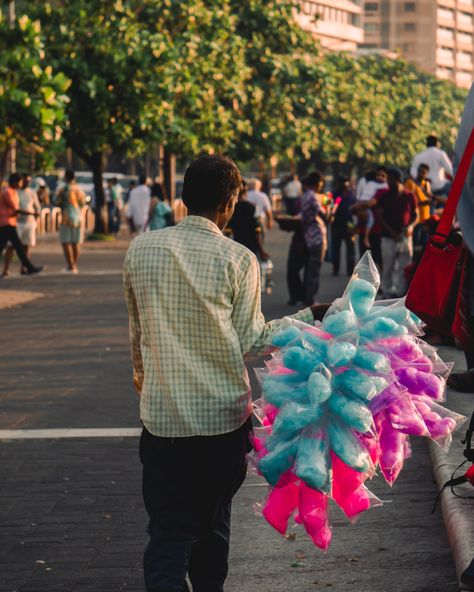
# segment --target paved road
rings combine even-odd
[[[103,592],[111,590],[143,590],[141,564],[146,518],[141,505],[137,437],[107,437],[2,441],[0,447],[0,592]],[[137,428],[137,401],[130,382],[126,311],[122,298],[120,270],[125,244],[87,246],[81,262],[81,276],[60,275],[62,260],[56,243],[45,243],[37,249],[36,260],[48,263],[48,274],[34,278],[13,277],[0,283],[0,303],[2,289],[38,291],[45,296],[22,306],[0,310],[2,353],[0,360],[0,429],[107,428]],[[251,475],[237,497],[234,508],[231,568],[226,592],[314,591],[321,590],[365,592],[449,592],[457,589],[455,572],[440,514],[429,515],[436,491],[425,442],[415,442],[414,455],[392,491],[379,479],[374,481],[372,490],[389,503],[366,514],[356,526],[352,526],[334,509],[334,542],[327,556],[314,549],[299,529],[293,541],[283,539],[253,513],[252,505],[266,493],[262,481]],[[288,236],[275,230],[270,237],[269,248],[275,262],[277,287],[272,295],[264,298],[264,309],[269,319],[290,312],[285,305],[284,266]],[[320,298],[323,302],[342,294],[345,278],[332,278],[326,265]]]

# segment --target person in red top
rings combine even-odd
[[[19,188],[21,179],[20,175],[14,173],[10,176],[8,186],[4,188],[0,194],[0,258],[8,242],[11,244],[21,262],[26,274],[29,275],[41,272],[44,266],[35,267],[26,254],[17,232],[17,218],[19,214],[30,215],[35,212],[20,210],[20,204],[17,189]]]
[[[415,196],[410,192],[406,191],[402,183],[402,172],[396,168],[390,168],[388,175],[388,181],[389,189],[377,194],[376,219],[380,224],[382,236],[382,258],[383,262],[382,285],[382,291],[385,298],[399,297],[405,294],[407,286],[404,273],[405,267],[410,264],[413,254],[413,230],[418,220],[419,215]]]

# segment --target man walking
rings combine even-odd
[[[426,149],[416,155],[413,160],[410,172],[411,176],[415,179],[417,178],[420,165],[424,164],[428,166],[430,173],[431,188],[434,195],[439,203],[444,204],[447,198],[451,184],[447,177],[453,178],[453,168],[452,163],[445,151],[439,148],[439,140],[436,135],[432,134],[426,138]]]
[[[146,223],[148,219],[151,197],[151,193],[150,189],[146,184],[146,178],[143,174],[139,179],[139,184],[130,191],[127,210],[127,216],[131,221],[131,227],[133,226],[135,232],[140,233],[144,231]]]
[[[413,254],[413,230],[418,220],[418,213],[416,201],[413,194],[405,190],[402,181],[402,174],[399,169],[391,168],[388,174],[388,190],[380,193],[377,204],[376,215],[380,223],[382,232],[382,257],[383,261],[382,290],[385,298],[404,296],[406,289],[406,282],[404,272],[405,268],[411,261]]]
[[[34,212],[20,209],[20,204],[18,192],[20,185],[21,179],[20,175],[14,173],[10,176],[8,186],[0,193],[0,257],[9,241],[21,262],[25,274],[29,275],[41,272],[44,266],[35,267],[26,254],[23,245],[17,232],[17,219],[19,214],[27,216],[35,213]]]
[[[245,478],[252,408],[249,380],[243,357],[253,347],[261,346],[281,324],[280,320],[265,324],[260,308],[260,274],[257,258],[244,246],[223,236],[222,231],[232,216],[242,185],[242,177],[236,165],[225,156],[204,156],[194,161],[185,173],[182,195],[189,214],[176,226],[141,235],[133,241],[127,253],[124,266],[124,283],[129,315],[134,381],[140,395],[140,416],[143,423],[140,452],[143,469],[143,492],[145,505],[150,519],[148,529],[150,540],[143,557],[147,592],[182,592],[188,589],[185,580],[188,573],[194,592],[221,592],[228,572],[231,501]],[[309,323],[328,307],[316,307],[296,313],[295,318]]]

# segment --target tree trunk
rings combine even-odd
[[[5,178],[7,165],[7,160],[9,152],[9,147],[8,142],[6,146],[0,156],[0,180],[2,180]]]
[[[170,152],[169,148],[165,147],[164,149],[163,164],[163,177],[165,192],[172,205],[176,197],[176,156]]]
[[[95,205],[94,209],[95,215],[95,222],[94,233],[105,233],[105,226],[103,212],[105,201],[105,196],[103,184],[103,162],[102,153],[99,152],[92,155],[88,162],[89,165],[93,174],[93,178],[95,198]]]

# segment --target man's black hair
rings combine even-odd
[[[187,208],[193,212],[213,212],[218,210],[219,206],[226,204],[231,197],[239,192],[242,186],[242,177],[238,168],[230,158],[222,155],[205,155],[198,158],[191,163],[185,172],[182,193],[182,199]]]
[[[21,181],[21,175],[17,173],[12,173],[9,177],[9,185],[12,186],[20,183]]]
[[[302,183],[307,187],[315,187],[317,188],[323,179],[323,178],[322,174],[316,171],[309,173],[303,180]]]
[[[393,179],[400,183],[403,179],[403,173],[400,168],[395,167],[391,167],[388,171],[388,176]]]
[[[145,185],[146,183],[147,177],[144,175],[140,175],[139,177],[138,184],[141,185]]]
[[[389,174],[389,170],[386,166],[382,165],[379,165],[376,170],[376,172],[384,171],[387,175]]]
[[[71,170],[69,169],[65,171],[65,178],[66,182],[72,182],[75,178],[75,174],[73,170]]]
[[[418,167],[418,171],[422,168],[424,168],[429,171],[430,169],[429,165],[425,163],[421,163]]]
[[[438,137],[436,135],[432,134],[426,138],[426,143],[427,147],[435,147],[438,145],[439,141]]]

